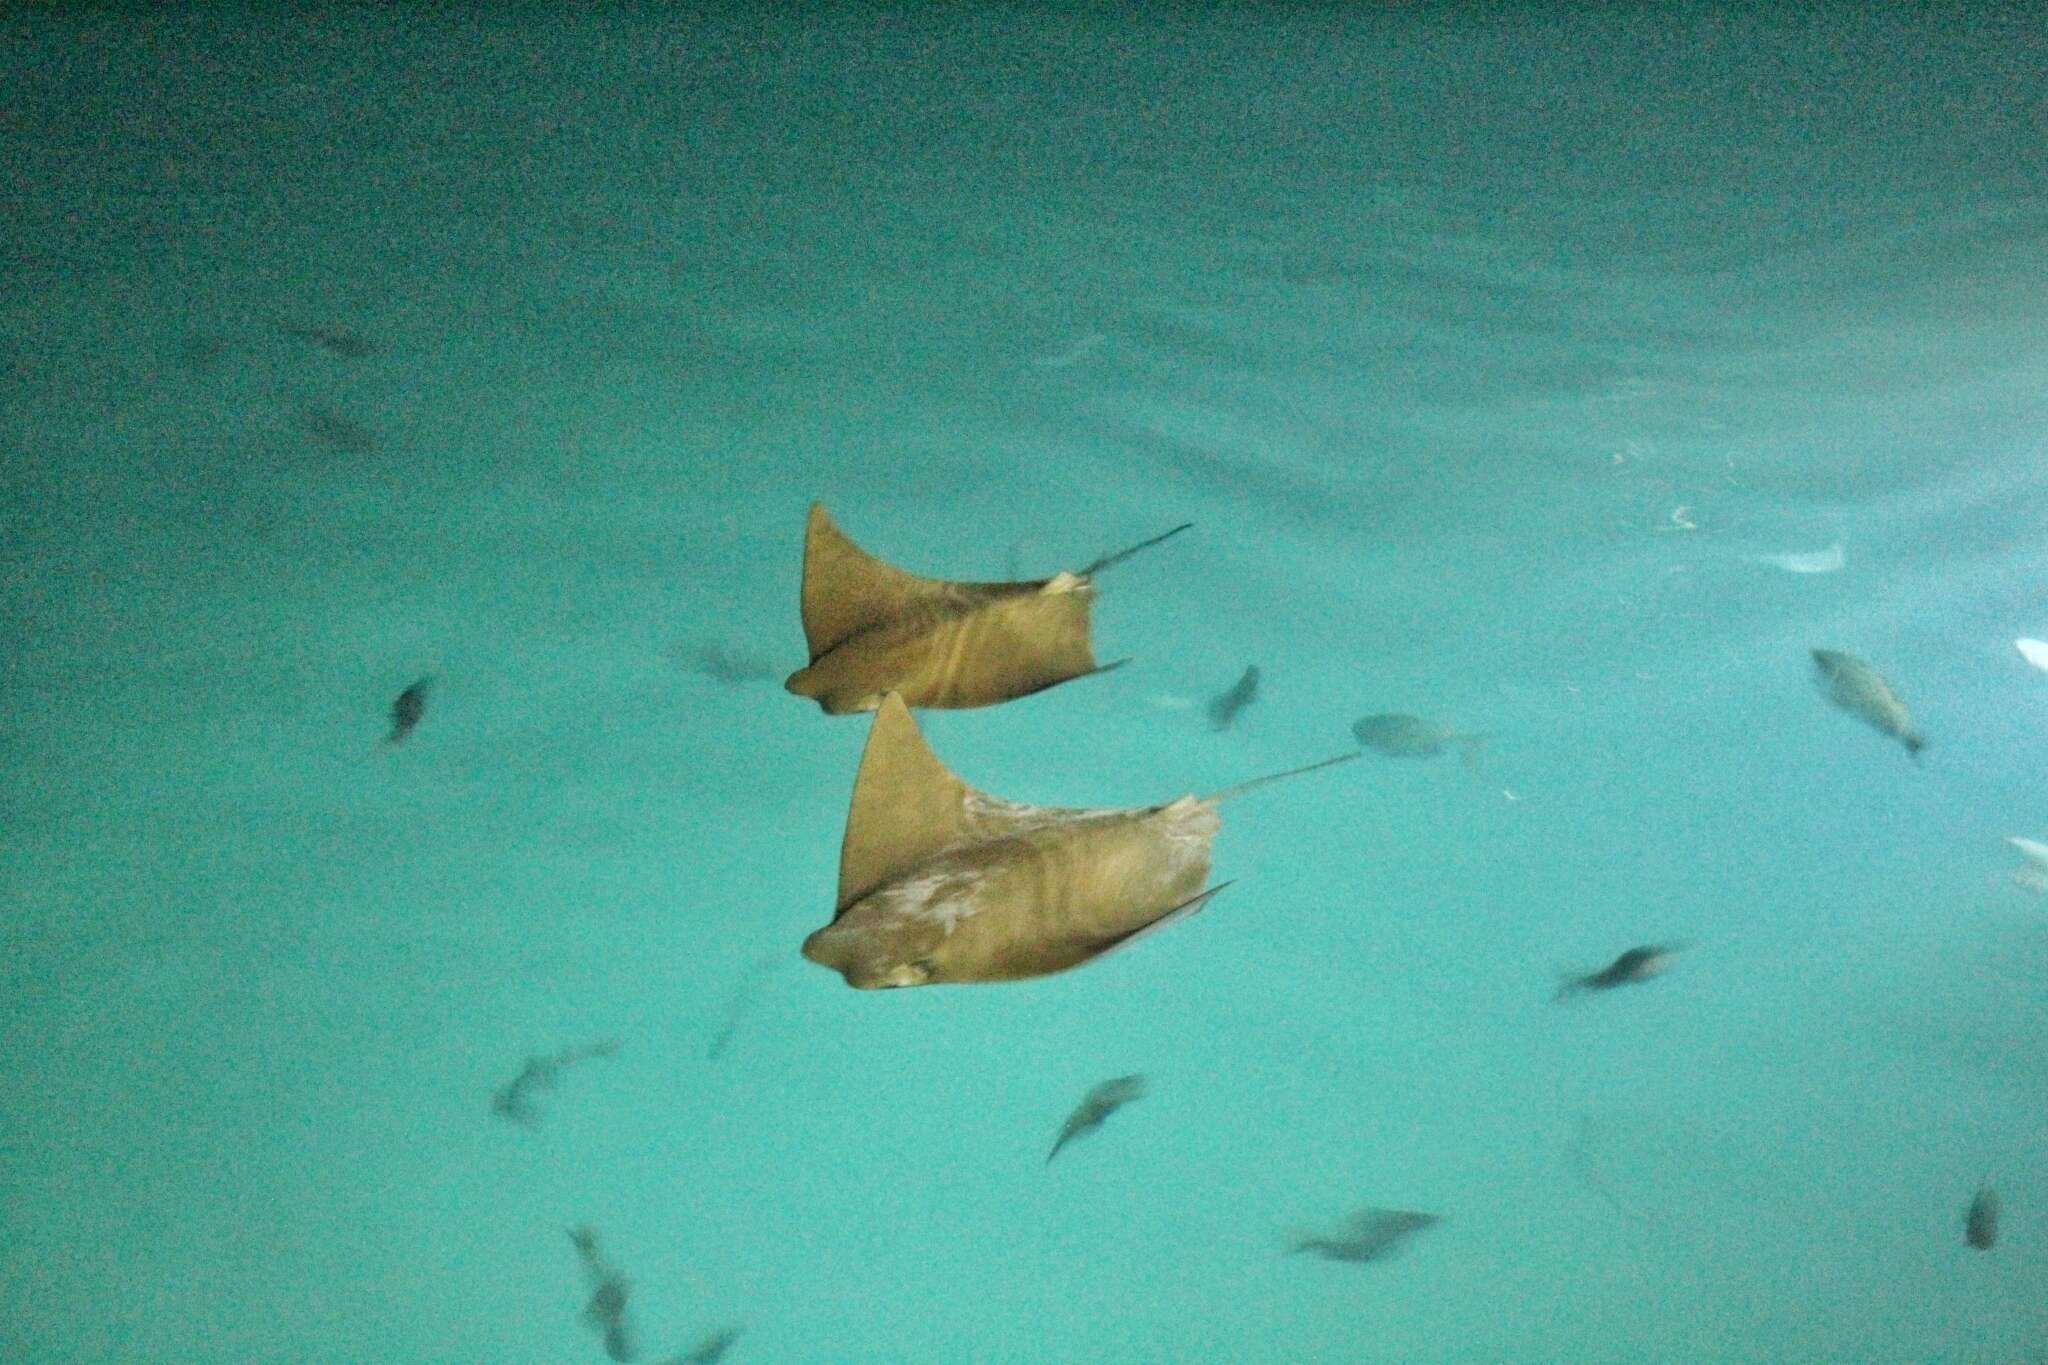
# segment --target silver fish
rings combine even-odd
[[[1483,734],[1457,732],[1425,718],[1405,713],[1382,713],[1363,717],[1353,724],[1352,733],[1361,746],[1383,755],[1394,757],[1433,757],[1449,746],[1457,746],[1468,767],[1485,738]]]
[[[1811,651],[1821,686],[1832,703],[1882,733],[1898,740],[1915,758],[1927,742],[1914,725],[1910,713],[1886,679],[1867,663],[1851,655],[1832,650],[1816,649]]]

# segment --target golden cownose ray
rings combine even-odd
[[[868,555],[842,533],[820,503],[809,510],[800,605],[811,662],[785,680],[788,692],[815,700],[828,714],[875,710],[884,694],[895,690],[913,707],[968,708],[998,704],[1116,665],[1099,666],[1089,637],[1094,574],[1180,532],[1186,525],[1094,562],[1078,573],[1062,572],[1049,579],[1008,582],[956,582],[915,576]]]
[[[1145,808],[1080,809],[1026,806],[976,792],[946,768],[925,743],[901,696],[891,693],[878,709],[857,775],[842,847],[836,917],[805,940],[802,953],[860,989],[1025,979],[1070,969],[1198,911],[1221,886],[1205,889],[1220,801],[1270,781],[1357,758],[1349,753],[1212,793]]]

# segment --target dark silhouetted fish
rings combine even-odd
[[[1927,742],[1914,726],[1910,713],[1885,678],[1861,659],[1836,651],[1815,648],[1811,653],[1822,689],[1833,704],[1900,743],[1915,760]]]
[[[1094,1131],[1114,1112],[1126,1104],[1144,1097],[1147,1092],[1146,1081],[1142,1075],[1132,1074],[1105,1081],[1092,1088],[1066,1120],[1046,1159],[1048,1165],[1070,1141]]]
[[[582,1315],[585,1322],[601,1335],[607,1355],[613,1362],[631,1362],[636,1354],[626,1312],[631,1285],[600,1253],[594,1230],[586,1226],[571,1231],[570,1237],[578,1252],[591,1293]]]
[[[336,324],[297,325],[279,320],[276,324],[279,331],[286,336],[316,345],[339,357],[350,359],[360,359],[374,353],[376,345],[350,326]]]
[[[1298,1234],[1291,1240],[1290,1253],[1309,1252],[1326,1259],[1349,1263],[1363,1263],[1391,1256],[1416,1234],[1442,1222],[1439,1216],[1427,1213],[1366,1207],[1351,1214],[1338,1232],[1330,1235]]]
[[[1353,735],[1362,747],[1389,757],[1434,757],[1448,746],[1457,746],[1467,767],[1471,767],[1485,738],[1484,734],[1456,732],[1423,717],[1402,713],[1383,713],[1361,717],[1352,727]]]
[[[1049,579],[993,583],[948,581],[915,576],[865,553],[840,530],[820,504],[808,513],[800,609],[811,662],[785,680],[788,692],[816,701],[828,715],[875,710],[885,694],[896,693],[912,708],[970,708],[997,704],[1117,666],[1096,664],[1089,632],[1094,575],[1186,529],[1185,525],[1094,562],[1078,573],[1062,572]]]
[[[1260,680],[1259,670],[1254,664],[1248,667],[1233,686],[1210,701],[1207,708],[1212,729],[1219,731],[1229,728],[1238,716],[1256,697]]]
[[[1636,946],[1622,953],[1608,965],[1594,972],[1567,976],[1553,998],[1560,1002],[1580,992],[1609,990],[1621,986],[1643,982],[1659,975],[1667,969],[1684,944]]]
[[[732,651],[720,642],[700,642],[688,655],[687,666],[696,673],[726,685],[736,685],[772,679],[775,675],[775,667],[766,660],[750,654]]]
[[[423,717],[427,700],[433,681],[431,677],[422,677],[405,688],[394,700],[391,707],[391,727],[386,739],[387,744],[395,745],[404,741],[417,726]]]
[[[1987,1185],[1980,1185],[1965,1212],[1964,1227],[1967,1245],[1977,1250],[1990,1250],[1996,1245],[2000,1212],[2000,1200],[1996,1192]]]
[[[743,1329],[736,1327],[727,1327],[710,1334],[689,1351],[667,1359],[662,1365],[717,1365],[740,1337]]]
[[[1221,801],[1270,781],[1356,758],[1351,753],[1212,793],[1145,808],[1089,809],[1035,807],[991,797],[966,786],[926,745],[902,698],[891,692],[877,711],[856,778],[842,846],[835,918],[804,940],[802,954],[860,989],[1014,980],[1053,974],[1088,962],[1197,912],[1221,887],[1204,889]]]
[[[538,1114],[532,1106],[531,1097],[535,1091],[553,1090],[563,1069],[587,1059],[614,1056],[617,1050],[617,1042],[608,1040],[593,1044],[568,1048],[551,1056],[528,1056],[520,1073],[493,1095],[492,1112],[501,1118],[530,1127],[538,1122]]]
[[[346,454],[365,455],[375,452],[380,444],[374,432],[331,406],[311,405],[301,411],[299,422],[301,428],[324,445]]]

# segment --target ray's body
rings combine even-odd
[[[1145,808],[1087,809],[1036,807],[1003,801],[970,788],[941,764],[920,736],[902,698],[891,693],[876,715],[856,781],[844,839],[835,919],[806,938],[803,956],[841,973],[848,984],[861,989],[1023,979],[1067,970],[1195,912],[1220,888],[1204,889],[1221,800],[1258,783]]]
[[[1094,574],[1187,528],[1183,526],[1089,565],[1079,573],[1063,572],[1047,579],[1006,582],[958,582],[920,577],[889,565],[862,550],[838,528],[822,505],[812,505],[807,525],[800,608],[811,662],[785,680],[789,692],[816,701],[829,715],[875,710],[884,695],[895,691],[912,707],[960,709],[999,704],[1106,668],[1095,661],[1090,634]]]

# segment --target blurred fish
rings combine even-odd
[[[584,1226],[570,1232],[570,1237],[578,1252],[591,1293],[582,1315],[586,1323],[601,1334],[608,1357],[615,1362],[631,1362],[635,1355],[632,1334],[625,1315],[631,1285],[600,1253],[594,1229]]]
[[[2025,637],[2014,640],[2017,650],[2028,663],[2037,668],[2048,672],[2048,642]]]
[[[944,581],[909,574],[867,554],[840,531],[821,504],[812,504],[807,525],[800,609],[811,662],[785,680],[788,692],[816,701],[828,715],[875,710],[886,693],[898,692],[909,707],[956,708],[991,706],[1117,666],[1096,664],[1089,635],[1094,575],[1189,528],[1191,522],[1095,561],[1079,572],[1062,572],[1047,579],[993,583]]]
[[[769,661],[753,654],[733,651],[720,642],[706,641],[697,644],[687,655],[686,666],[696,673],[728,686],[772,679],[777,671]]]
[[[350,326],[336,324],[296,325],[280,320],[275,325],[283,335],[317,345],[335,355],[349,359],[360,359],[374,352],[376,345]]]
[[[1338,1231],[1332,1235],[1298,1234],[1291,1240],[1290,1253],[1311,1252],[1325,1259],[1349,1263],[1363,1263],[1391,1256],[1416,1234],[1440,1223],[1440,1216],[1427,1213],[1366,1207],[1352,1213]]]
[[[710,1334],[689,1351],[668,1358],[662,1365],[717,1365],[736,1342],[744,1329],[737,1327],[727,1327]]]
[[[1553,1000],[1561,1002],[1581,992],[1606,990],[1645,981],[1664,973],[1684,944],[1636,946],[1622,953],[1611,963],[1595,972],[1568,976],[1559,987]]]
[[[1221,887],[1205,888],[1220,802],[1265,783],[1349,760],[1354,754],[1148,808],[1090,809],[1035,807],[995,798],[970,788],[942,764],[923,739],[902,697],[890,692],[875,716],[856,778],[842,845],[835,918],[804,940],[803,956],[840,973],[849,986],[866,989],[1026,979],[1075,968],[1198,912]]]
[[[1433,757],[1449,746],[1458,746],[1465,766],[1472,767],[1486,738],[1485,734],[1455,732],[1426,718],[1404,713],[1382,713],[1363,717],[1353,724],[1352,733],[1361,746],[1383,755],[1394,757]]]
[[[1132,1074],[1105,1081],[1092,1088],[1066,1120],[1046,1159],[1048,1165],[1070,1141],[1094,1131],[1114,1112],[1126,1104],[1144,1097],[1147,1092],[1146,1081],[1142,1075]]]
[[[729,1000],[724,1021],[707,1046],[705,1055],[707,1060],[718,1060],[730,1044],[740,1023],[765,983],[767,975],[785,960],[779,948],[773,955],[757,958],[737,984]]]
[[[404,741],[417,726],[423,717],[427,699],[433,681],[430,676],[420,678],[405,688],[394,700],[391,707],[391,727],[386,739],[386,744],[395,745]]]
[[[2024,888],[2038,892],[2048,892],[2048,844],[2019,836],[2007,836],[2007,841],[2021,853],[2024,862],[2012,872],[2012,880]]]
[[[617,1042],[608,1040],[593,1044],[568,1048],[551,1056],[528,1056],[520,1073],[494,1093],[491,1112],[502,1118],[530,1127],[537,1123],[538,1115],[531,1105],[532,1092],[553,1089],[565,1068],[587,1059],[614,1056],[617,1051]]]
[[[1996,1245],[2000,1212],[2000,1199],[1996,1192],[1987,1185],[1980,1185],[1967,1208],[1964,1218],[1966,1245],[1978,1250],[1990,1250]]]
[[[311,405],[302,410],[299,416],[299,427],[322,444],[346,454],[365,455],[375,452],[380,444],[376,434],[367,427],[328,405]]]
[[[1925,738],[1915,729],[1910,714],[1889,683],[1867,663],[1851,655],[1832,650],[1816,649],[1811,651],[1821,685],[1832,703],[1882,733],[1897,739],[1915,759],[1925,745]]]
[[[1230,727],[1240,712],[1256,698],[1261,675],[1256,665],[1249,665],[1236,683],[1208,703],[1207,711],[1213,730],[1221,731]]]
[[[1749,561],[1777,568],[1795,574],[1824,574],[1838,571],[1845,566],[1845,550],[1843,544],[1839,540],[1825,549],[1816,551],[1754,554],[1745,556]]]

